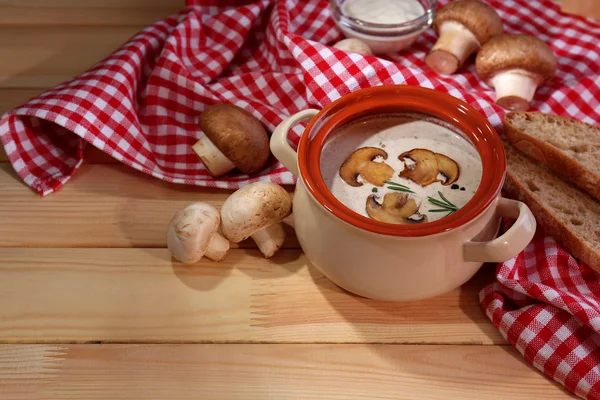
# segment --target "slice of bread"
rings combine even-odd
[[[578,121],[563,117],[535,112],[510,112],[505,115],[504,124],[505,134],[512,144],[527,155],[543,163],[556,172],[583,189],[595,198],[600,200],[600,128]]]
[[[524,155],[512,146],[505,142],[507,161],[507,173],[504,189],[507,195],[528,205],[540,226],[570,253],[595,270],[600,271],[600,204],[587,194],[576,187],[565,182],[555,174],[532,159]]]

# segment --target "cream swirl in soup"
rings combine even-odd
[[[424,223],[434,221],[451,214],[462,207],[472,198],[480,183],[482,174],[481,160],[477,151],[467,139],[440,122],[411,115],[392,115],[359,120],[336,131],[325,145],[321,154],[320,168],[324,181],[332,193],[342,204],[361,215],[389,223]]]

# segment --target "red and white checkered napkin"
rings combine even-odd
[[[570,391],[585,399],[600,399],[600,275],[575,259],[550,238],[539,229],[531,244],[514,259],[498,265],[495,283],[484,288],[479,295],[482,308],[504,337],[524,356],[526,360],[549,377],[563,385]]]
[[[221,2],[194,0],[187,9],[140,32],[117,51],[85,73],[33,99],[4,116],[0,123],[0,137],[10,161],[22,179],[42,195],[58,190],[82,163],[84,146],[89,143],[130,166],[166,181],[234,189],[256,180],[293,184],[295,178],[273,158],[263,172],[251,177],[234,172],[217,181],[210,176],[190,147],[203,135],[196,122],[205,106],[218,102],[231,102],[253,113],[270,131],[288,115],[309,107],[318,108],[356,89],[385,84],[419,85],[446,92],[473,105],[499,129],[504,111],[494,104],[494,93],[477,78],[472,60],[454,76],[441,77],[426,68],[422,60],[437,38],[432,28],[425,32],[412,47],[402,54],[381,58],[340,51],[330,46],[341,37],[331,17],[328,0],[259,0],[244,6],[230,7],[208,5]],[[598,398],[598,354],[600,323],[597,299],[600,294],[596,275],[555,247],[553,240],[540,236],[522,255],[500,267],[497,284],[482,291],[482,305],[507,338],[524,353],[526,359],[579,395]],[[600,23],[562,14],[552,0],[489,0],[503,18],[507,33],[530,33],[549,43],[558,57],[558,76],[536,93],[533,109],[572,117],[600,125]],[[291,139],[297,143],[300,128]]]
[[[342,37],[332,20],[328,1],[262,0],[238,7],[210,6],[224,1],[195,0],[183,11],[141,31],[114,53],[88,71],[33,99],[4,116],[0,123],[0,139],[13,166],[23,180],[42,195],[55,191],[71,177],[82,162],[84,146],[89,143],[128,165],[159,178],[173,182],[234,189],[255,180],[292,184],[295,178],[273,158],[262,173],[249,177],[234,171],[218,181],[212,178],[190,148],[202,134],[197,123],[198,115],[208,104],[230,102],[247,109],[271,130],[286,116],[309,107],[320,107],[355,89],[384,84],[407,84],[431,87],[465,100],[487,116],[494,125],[499,126],[503,110],[494,105],[494,93],[475,76],[472,62],[451,78],[438,76],[424,66],[423,57],[436,40],[436,34],[430,29],[405,53],[385,58],[347,53],[329,46]],[[567,115],[593,122],[600,122],[600,23],[563,15],[551,0],[492,0],[492,4],[503,17],[507,31],[533,34],[550,43],[559,60],[558,77],[537,93],[534,107],[543,111]]]

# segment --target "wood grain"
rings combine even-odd
[[[0,295],[0,343],[13,343],[0,346],[0,399],[82,399],[99,398],[324,399],[464,399],[469,398],[554,399],[573,398],[528,365],[502,337],[479,308],[477,292],[493,279],[493,268],[486,267],[462,288],[427,301],[397,304],[367,300],[340,290],[306,261],[293,234],[291,217],[285,223],[290,236],[284,247],[272,260],[264,260],[250,241],[231,251],[222,264],[204,260],[191,267],[174,262],[165,248],[164,231],[175,210],[192,201],[206,201],[218,207],[230,193],[224,191],[168,184],[120,165],[102,165],[116,162],[90,146],[86,151],[85,164],[70,183],[53,196],[42,199],[25,186],[12,170],[0,145]],[[0,88],[0,110],[2,114],[41,92],[90,68],[144,27],[181,9],[184,0],[0,0]],[[184,344],[64,344],[97,341],[139,343],[188,343]]]
[[[0,0],[0,25],[76,25],[95,26],[102,25],[106,26],[125,25],[144,26],[177,12],[185,7],[185,0],[107,0],[103,1],[75,0]]]
[[[296,345],[250,345],[246,344],[210,345],[87,345],[58,346],[0,346],[0,385],[8,399],[26,395],[31,398],[66,399],[228,399],[426,399],[430,400],[471,399],[572,399],[570,395],[536,370],[526,365],[513,347],[491,346],[328,345],[324,344]]]
[[[20,105],[24,103],[28,100],[44,92],[46,90],[42,88],[25,89],[21,88],[0,88],[0,114],[3,114]]]
[[[0,164],[0,212],[0,246],[55,247],[166,247],[166,230],[171,219],[177,210],[194,201],[205,201],[219,208],[232,191],[171,184],[149,176],[124,165],[83,165],[63,188],[50,196],[42,198],[24,184],[14,171],[10,164]],[[284,248],[299,248],[292,227],[292,217],[285,219],[285,228],[288,235]],[[255,247],[254,241],[249,240],[239,244],[243,247]]]
[[[600,21],[600,8],[597,0],[562,0],[562,11],[568,14],[572,14],[585,17],[593,18]]]
[[[75,75],[83,72],[117,49],[143,27],[117,26],[110,27],[78,26],[0,26],[0,58],[11,62],[0,63],[0,88],[49,88],[71,78]]]
[[[204,259],[194,266],[184,266],[172,260],[166,249],[86,249],[0,248],[0,343],[34,342],[55,343],[95,341],[161,343],[188,342],[266,342],[405,343],[426,343],[483,344],[506,343],[478,306],[478,292],[492,280],[493,268],[486,269],[462,288],[430,300],[408,303],[390,303],[359,298],[339,289],[309,264],[300,250],[281,250],[270,260],[263,259],[257,250],[231,250],[223,262],[217,263]]]

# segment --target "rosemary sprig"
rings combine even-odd
[[[428,202],[440,208],[427,211],[429,212],[446,212],[448,216],[457,211],[458,207],[451,202],[439,191],[438,192],[440,199],[428,196]],[[384,181],[384,183],[388,185],[387,187],[388,189],[402,192],[415,194],[415,192],[405,185],[391,181]]]
[[[397,183],[390,181],[384,181],[384,183],[389,184],[388,189],[398,191],[415,194],[415,192],[411,190],[408,186]]]
[[[451,202],[438,190],[439,197],[440,195],[441,200],[435,198],[430,196],[428,197],[428,201],[432,204],[441,208],[438,209],[430,210],[427,212],[445,212],[449,213],[445,216],[448,216],[457,211],[458,207]]]
[[[448,204],[445,203],[434,198],[430,197],[428,197],[428,201],[433,204],[440,207],[445,208],[451,208],[453,207],[449,207]]]
[[[452,203],[439,191],[438,192],[438,193],[443,200],[452,207],[458,210],[458,207]]]

